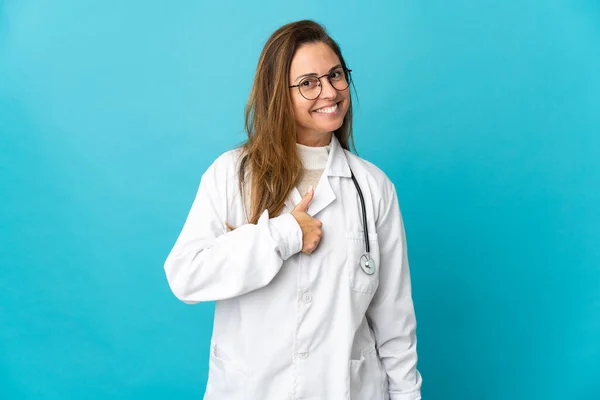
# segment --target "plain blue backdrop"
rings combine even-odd
[[[418,323],[420,363],[425,400],[600,399],[600,3],[596,0],[437,0],[286,3],[282,1],[200,1],[0,0],[0,399],[201,399],[206,382],[213,304],[184,305],[169,292],[162,265],[183,224],[204,169],[219,155],[244,140],[243,111],[261,47],[274,29],[290,21],[309,17],[325,24],[340,45],[353,73],[357,93],[355,132],[359,154],[382,168],[396,184],[406,225]]]

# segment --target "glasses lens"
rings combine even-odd
[[[302,95],[307,99],[312,100],[317,98],[320,94],[321,89],[320,84],[318,79],[314,77],[309,77],[302,80],[299,84],[299,88]]]
[[[349,85],[349,74],[347,78],[344,70],[340,68],[340,69],[335,70],[329,75],[329,79],[332,85],[336,90],[341,91],[347,89]]]

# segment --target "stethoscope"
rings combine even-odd
[[[375,261],[371,258],[370,251],[370,246],[369,241],[367,220],[365,203],[362,192],[358,183],[351,169],[351,177],[358,193],[361,205],[362,213],[362,221],[364,234],[365,246],[365,252],[361,257],[359,263],[361,268],[364,273],[368,275],[372,275],[375,271],[376,265]]]

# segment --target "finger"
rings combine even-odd
[[[295,210],[303,211],[306,212],[314,196],[314,190],[311,185],[302,199],[294,209]]]

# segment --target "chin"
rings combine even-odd
[[[333,132],[340,128],[343,124],[343,118],[342,120],[334,123],[323,124],[318,127],[318,130],[324,132]]]

